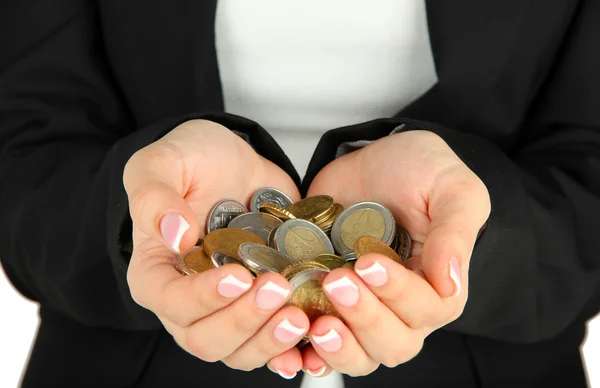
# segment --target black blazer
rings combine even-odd
[[[401,123],[438,132],[487,185],[493,202],[487,229],[474,250],[470,272],[470,296],[464,313],[457,321],[428,337],[421,353],[414,360],[390,370],[383,367],[368,377],[346,379],[346,387],[426,387],[585,386],[585,379],[578,347],[585,335],[585,321],[598,311],[600,198],[600,1],[586,0],[497,0],[427,1],[431,42],[440,83],[395,116],[328,131],[320,141],[302,185],[291,163],[271,137],[254,121],[224,113],[214,42],[215,1],[157,1],[10,0],[2,2],[0,13],[0,253],[5,271],[20,292],[40,303],[41,326],[24,380],[24,386],[147,387],[299,385],[300,377],[288,383],[264,368],[249,373],[231,370],[220,363],[204,363],[182,351],[162,328],[155,315],[133,303],[126,282],[131,226],[122,179],[123,166],[132,154],[187,119],[203,117],[248,134],[257,151],[286,170],[305,191],[316,173],[334,158],[336,148],[342,141],[380,138]]]

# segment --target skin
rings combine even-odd
[[[165,214],[180,214],[190,226],[182,237],[179,248],[182,253],[190,250],[204,233],[206,220],[211,207],[223,198],[232,198],[246,204],[257,189],[268,186],[282,190],[294,200],[299,200],[300,196],[294,183],[283,170],[254,152],[248,144],[223,126],[208,121],[194,120],[180,125],[158,141],[140,150],[129,159],[124,171],[124,184],[129,200],[129,205],[134,228],[133,235],[134,248],[127,276],[132,297],[140,305],[154,312],[181,348],[201,359],[210,362],[221,361],[232,368],[248,371],[262,366],[273,357],[287,351],[297,359],[289,363],[298,371],[302,365],[300,352],[294,346],[297,341],[283,343],[274,338],[274,328],[285,319],[298,328],[308,330],[309,322],[303,311],[291,306],[282,308],[285,300],[268,310],[259,309],[255,301],[257,290],[269,280],[285,290],[290,290],[289,283],[280,275],[271,273],[265,274],[253,280],[249,271],[238,265],[228,265],[190,276],[182,276],[172,265],[177,252],[162,236],[160,226]],[[249,289],[238,297],[226,298],[217,293],[219,282],[231,275],[235,276],[239,281],[251,284]],[[224,163],[223,156],[235,155]]]
[[[334,294],[328,293],[344,320],[325,315],[314,322],[309,332],[312,344],[303,350],[303,368],[315,371],[326,366],[325,376],[333,370],[353,376],[367,375],[381,366],[394,367],[410,360],[420,352],[425,338],[434,331],[457,319],[461,314],[467,300],[469,262],[478,231],[489,217],[491,206],[488,192],[482,181],[466,166],[440,137],[428,131],[409,131],[381,139],[362,149],[337,159],[324,168],[315,178],[307,195],[329,194],[344,206],[366,200],[378,201],[390,208],[398,223],[409,232],[413,240],[413,252],[405,267],[381,255],[373,254],[362,256],[355,264],[356,271],[336,268],[323,282],[324,287],[346,276],[358,289],[358,300],[351,308],[337,301]],[[376,262],[386,270],[388,281],[384,284],[370,285],[358,273]],[[314,337],[328,333],[333,328],[341,336],[341,348],[329,352],[317,344]],[[458,263],[461,285],[459,291],[450,275],[450,260],[454,257]],[[270,361],[269,366],[279,368],[291,361],[292,353],[284,353]]]
[[[203,234],[207,216],[213,204],[224,198],[233,198],[246,204],[253,192],[262,187],[277,187],[296,201],[301,197],[292,181],[282,170],[257,154],[241,139],[222,126],[207,121],[195,120],[180,125],[163,138],[133,155],[125,168],[124,179],[134,225],[134,250],[128,273],[131,295],[138,304],[154,312],[182,348],[206,362],[222,361],[233,369],[250,370],[266,365],[273,371],[290,377],[300,370],[318,371],[325,367],[322,377],[334,370],[353,376],[367,375],[382,365],[393,367],[415,357],[428,334],[460,317],[467,299],[469,261],[478,230],[489,217],[490,199],[484,184],[453,152],[441,138],[431,132],[410,131],[381,139],[362,149],[335,160],[318,173],[307,195],[329,194],[344,206],[365,200],[373,200],[385,204],[413,239],[413,254],[404,267],[380,255],[372,254],[361,257],[354,266],[359,272],[377,262],[394,281],[374,286],[350,269],[335,269],[324,281],[324,287],[345,277],[355,285],[358,295],[355,305],[347,306],[337,302],[335,292],[329,295],[344,319],[322,316],[309,329],[307,316],[299,309],[281,304],[268,311],[257,309],[255,298],[257,290],[270,281],[289,291],[289,285],[282,276],[270,273],[252,280],[250,273],[241,266],[229,265],[191,276],[182,276],[172,267],[175,251],[160,233],[160,221],[165,214],[181,214],[190,226],[181,239],[180,251],[188,251]],[[311,343],[300,352],[294,345],[297,341],[283,343],[274,338],[274,327],[284,319],[308,331]],[[239,297],[225,298],[217,294],[217,283],[229,275],[253,285]],[[341,336],[341,348],[328,352],[314,340],[332,329]],[[460,293],[450,276],[450,260],[456,257],[461,280]],[[237,155],[223,163],[222,155]]]

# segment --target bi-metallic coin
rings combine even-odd
[[[239,246],[238,253],[239,257],[246,267],[250,268],[254,272],[258,274],[269,272],[279,273],[293,262],[292,260],[284,255],[280,252],[274,249],[260,244],[252,243],[244,243]]]
[[[324,253],[335,254],[334,250],[330,240],[324,232],[311,222],[301,219],[289,220],[280,225],[275,234],[275,247],[281,252],[294,260],[308,260]]]
[[[280,219],[270,214],[259,212],[249,212],[237,216],[228,223],[228,228],[233,228],[245,230],[253,233],[259,236],[265,241],[267,241],[269,234],[273,228],[283,223]]]
[[[215,267],[218,267],[229,264],[235,264],[244,265],[241,261],[234,257],[226,255],[226,254],[221,252],[215,251],[215,253],[214,251],[210,257],[210,258],[212,262]]]
[[[389,246],[393,241],[396,230],[396,224],[393,216],[390,210],[381,204],[374,202],[360,202],[346,208],[336,219],[333,224],[331,232],[331,239],[336,251],[343,256],[353,251],[354,242],[360,237],[364,235],[371,236],[380,240]]]
[[[311,324],[319,317],[323,315],[330,315],[339,317],[339,314],[325,293],[322,288],[322,283],[325,278],[331,271],[318,268],[310,268],[295,274],[289,281],[292,289],[289,304],[297,307],[303,310],[307,315]]]

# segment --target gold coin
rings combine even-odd
[[[327,195],[319,195],[303,199],[289,206],[286,210],[293,214],[297,218],[304,219],[313,222],[317,219],[328,215],[332,210],[333,203],[333,198]]]
[[[301,260],[289,265],[280,272],[280,274],[289,281],[292,277],[298,273],[311,268],[318,268],[326,270],[330,270],[325,264],[318,262],[310,260]]]
[[[330,315],[339,317],[339,314],[325,293],[322,288],[322,282],[329,272],[328,270],[313,268],[302,271],[293,276],[290,280],[290,284],[292,288],[292,294],[288,303],[303,310],[309,319],[311,324],[319,317],[323,315]]]
[[[339,256],[330,254],[320,254],[312,259],[311,261],[323,264],[329,269],[332,270],[341,267],[347,262]]]
[[[245,230],[233,228],[221,228],[209,233],[204,239],[204,251],[209,258],[215,251],[221,252],[236,259],[241,260],[238,253],[239,246],[244,243],[251,242],[263,245],[267,244],[257,235],[251,232]]]
[[[259,211],[270,214],[284,221],[291,219],[296,219],[295,215],[290,212],[284,208],[278,205],[268,202],[267,202],[259,206]]]
[[[184,261],[185,265],[195,273],[200,273],[215,267],[211,260],[209,256],[207,256],[203,249],[193,249],[184,256]]]
[[[341,239],[344,245],[348,247],[353,247],[356,240],[360,237],[365,235],[373,237],[379,240],[382,238],[386,230],[385,221],[381,213],[375,210],[366,208],[358,210],[348,216],[343,222],[341,226]]]
[[[331,216],[325,219],[318,221],[314,223],[325,232],[327,233],[331,231],[332,225],[339,215],[344,209],[342,205],[336,203],[333,207],[334,211],[332,212]]]
[[[357,258],[359,258],[363,255],[370,253],[376,253],[384,255],[401,264],[403,264],[403,262],[398,254],[391,248],[380,240],[370,236],[360,236],[355,242],[353,247]]]

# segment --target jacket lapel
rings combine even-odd
[[[449,126],[459,126],[463,118],[477,108],[477,104],[490,89],[501,72],[511,51],[517,40],[526,21],[527,10],[532,2],[526,1],[492,1],[464,0],[448,1],[426,0],[426,6],[430,38],[438,79],[438,83],[420,98],[400,112],[398,116],[433,121]]]

